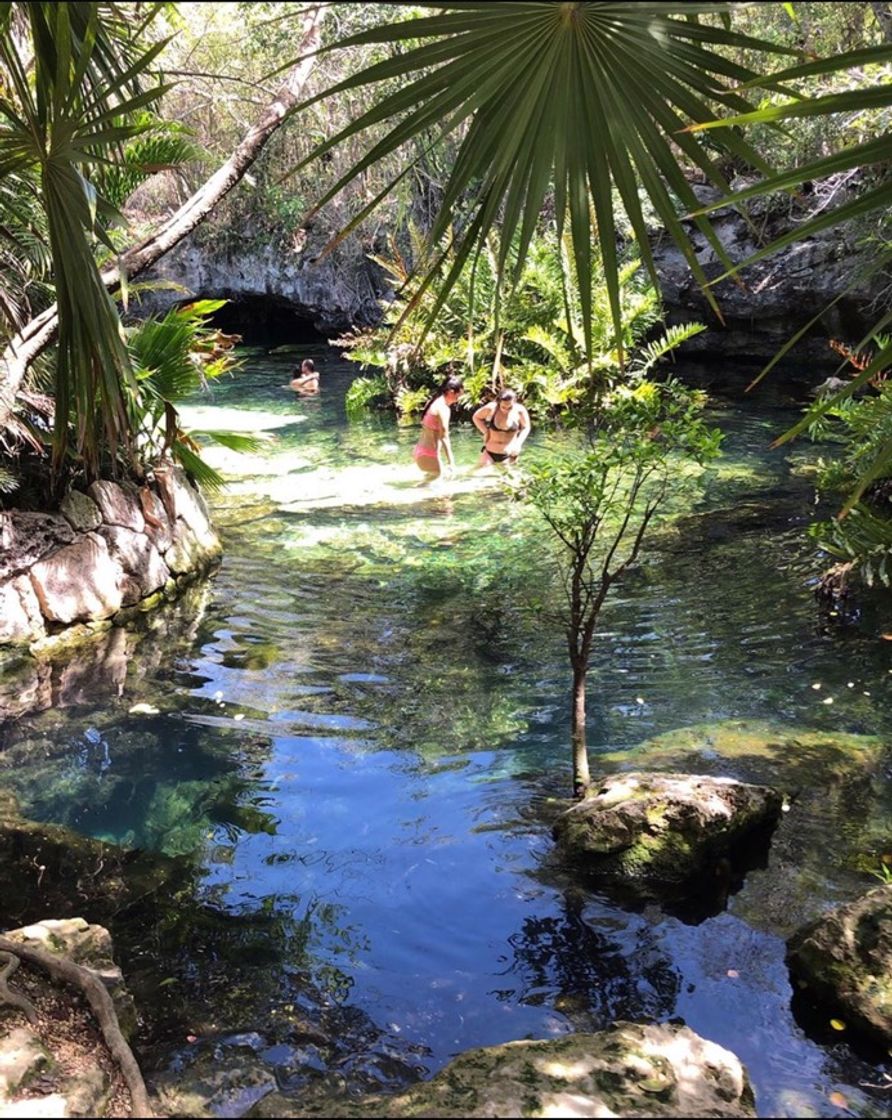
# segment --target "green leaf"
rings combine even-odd
[[[707,282],[679,216],[676,198],[689,210],[697,205],[671,147],[686,121],[710,121],[717,100],[741,113],[752,109],[738,90],[741,83],[764,80],[759,74],[728,59],[727,47],[760,52],[763,57],[798,53],[714,26],[676,17],[698,12],[726,12],[727,5],[503,2],[489,5],[437,4],[438,13],[370,29],[332,46],[405,43],[404,49],[317,94],[303,105],[390,79],[401,79],[398,89],[313,151],[310,160],[390,119],[394,127],[339,179],[322,203],[375,161],[392,156],[410,139],[421,138],[431,126],[452,129],[469,122],[444,189],[442,206],[430,234],[434,245],[453,229],[456,262],[470,259],[497,227],[502,231],[497,290],[510,267],[516,280],[528,250],[538,211],[550,183],[554,188],[558,229],[568,220],[586,351],[592,354],[594,309],[588,279],[593,233],[605,266],[608,304],[617,339],[622,337],[612,191],[616,184],[627,207],[648,266],[652,268],[635,180],[639,178],[702,286]],[[686,137],[678,142],[714,182],[725,183],[710,153]],[[767,171],[758,154],[726,128],[720,139]],[[698,218],[698,227],[728,268],[732,267],[707,219]],[[441,291],[441,307],[462,271],[453,267]],[[516,255],[512,241],[520,230]]]

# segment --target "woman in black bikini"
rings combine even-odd
[[[524,442],[530,433],[530,420],[528,411],[518,400],[515,390],[505,388],[501,391],[495,400],[478,408],[473,414],[472,421],[484,439],[481,457],[476,465],[478,468],[496,463],[511,465],[516,462]]]

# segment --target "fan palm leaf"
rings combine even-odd
[[[622,336],[613,188],[619,193],[647,268],[656,280],[639,193],[640,183],[704,289],[708,282],[680,218],[680,210],[696,211],[697,199],[679,164],[678,149],[717,188],[729,190],[725,177],[705,146],[683,130],[688,123],[713,121],[718,107],[740,115],[754,108],[737,88],[764,79],[720,53],[731,46],[766,56],[798,52],[698,21],[702,14],[728,12],[725,3],[433,3],[438,12],[367,30],[326,49],[370,43],[400,45],[394,55],[353,75],[306,103],[397,77],[403,80],[398,89],[314,150],[301,166],[381,121],[395,122],[389,132],[346,172],[318,203],[323,206],[362,170],[433,128],[442,134],[467,125],[430,237],[433,245],[450,238],[450,267],[438,297],[443,301],[471,255],[496,225],[501,226],[499,273],[518,279],[546,196],[553,189],[558,229],[570,231],[586,349],[592,349],[592,230],[607,273],[608,301],[617,336]],[[723,146],[767,175],[771,169],[734,129],[719,133]],[[732,266],[708,220],[700,214],[694,224],[726,267]],[[446,252],[429,267],[429,274],[444,263]],[[707,297],[718,314],[718,307],[707,287]]]
[[[795,230],[778,237],[711,282],[718,282],[802,239],[851,220],[874,214],[883,217],[892,205],[892,185],[884,172],[892,159],[892,136],[887,115],[880,117],[879,134],[856,143],[845,144],[837,151],[780,174],[768,176],[745,190],[727,195],[698,211],[702,216],[719,206],[745,202],[761,196],[849,170],[875,167],[879,172],[876,185],[798,225]],[[828,116],[843,112],[892,109],[892,85],[885,83],[760,108],[717,122],[700,122],[689,127],[691,132],[731,125],[739,126],[813,116]],[[780,437],[776,443],[784,443],[798,436],[892,365],[892,345],[887,338],[879,341],[873,358],[844,387],[817,400],[805,417]],[[800,78],[834,74],[856,68],[859,74],[892,61],[892,44],[886,43],[879,46],[850,51],[838,56],[788,68],[773,76],[781,85]],[[869,484],[892,467],[892,441],[880,446],[874,462],[859,474],[841,513],[851,512]],[[852,282],[878,275],[892,264],[892,252],[887,245],[878,250],[873,259]],[[868,327],[854,349],[859,350],[891,322],[892,316],[888,311]],[[764,368],[760,377],[765,375],[819,317],[828,309],[824,307],[819,314],[795,334]]]

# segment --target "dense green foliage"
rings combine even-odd
[[[0,10],[0,58],[10,94],[0,102],[0,175],[16,197],[32,194],[42,213],[32,232],[37,242],[44,239],[52,260],[54,292],[60,313],[54,385],[55,421],[52,458],[56,477],[61,480],[72,453],[89,480],[98,477],[120,453],[136,468],[126,395],[135,385],[115,306],[100,279],[96,243],[115,249],[106,230],[116,211],[98,191],[94,169],[117,159],[122,144],[148,130],[144,109],[157,101],[165,90],[154,77],[154,63],[164,43],[153,44],[145,38],[145,22],[128,19],[115,5],[32,3],[21,5],[4,4]]]
[[[223,479],[200,458],[201,441],[208,440],[238,450],[254,450],[258,445],[258,438],[222,431],[183,431],[175,406],[237,366],[232,350],[238,336],[228,336],[208,326],[210,318],[226,301],[197,301],[170,311],[163,318],[146,320],[130,331],[128,346],[135,373],[136,388],[128,402],[141,460],[147,466],[161,461],[169,454],[207,488],[223,486]]]
[[[892,493],[889,451],[892,446],[892,386],[887,382],[884,370],[868,384],[861,394],[834,399],[810,429],[811,435],[836,445],[835,455],[829,448],[819,461],[816,483],[819,495],[837,507],[842,506],[841,513],[818,522],[810,528],[812,535],[822,549],[839,562],[825,577],[826,588],[834,592],[844,590],[850,577],[861,578],[869,587],[875,583],[892,586]],[[849,357],[857,369],[871,365],[875,352],[888,346],[888,339],[879,336],[870,351]]]
[[[630,371],[642,375],[681,342],[704,328],[697,324],[673,328],[644,346],[660,319],[660,299],[635,258],[625,262],[619,273],[622,336],[617,339],[610,314],[608,290],[600,258],[592,257],[589,280],[595,311],[592,353],[587,357],[577,283],[566,245],[552,225],[535,234],[516,285],[499,278],[499,242],[492,234],[481,253],[461,270],[446,301],[440,299],[440,284],[413,283],[410,263],[395,249],[392,257],[375,259],[405,294],[392,303],[382,305],[384,318],[380,326],[338,339],[351,359],[380,372],[375,378],[358,380],[348,395],[348,408],[388,403],[404,416],[418,412],[446,374],[460,372],[470,402],[487,401],[505,384],[517,390],[534,418],[555,418],[581,406],[585,411],[622,376],[621,354],[635,354]],[[415,261],[423,261],[424,244],[416,231],[413,243]]]
[[[264,151],[242,189],[229,196],[203,236],[233,254],[251,248],[297,256],[343,230],[348,270],[371,254],[401,289],[389,318],[402,320],[387,347],[382,333],[357,343],[353,353],[384,372],[385,395],[409,413],[448,366],[461,364],[473,399],[511,379],[540,417],[594,404],[657,313],[631,258],[650,270],[649,235],[657,223],[679,242],[699,283],[711,285],[678,218],[693,212],[696,233],[731,271],[693,188],[709,182],[737,205],[770,192],[776,201],[805,180],[814,185],[812,216],[758,256],[844,220],[858,223],[877,251],[877,269],[888,263],[889,29],[874,4],[438,4],[430,5],[329,5],[310,97]],[[59,345],[49,369],[36,368],[0,438],[7,451],[44,447],[46,418],[55,412],[53,461],[58,488],[69,474],[141,473],[138,396],[116,309],[100,280],[99,266],[204,182],[209,162],[227,156],[290,65],[303,4],[262,2],[227,5],[7,4],[0,7],[0,58],[5,98],[0,106],[0,326],[4,340],[56,298],[60,308]],[[871,437],[878,461],[861,475],[863,435],[853,431],[848,493],[876,494],[891,444]],[[889,365],[888,345],[843,390],[854,393]],[[351,403],[376,399],[381,381],[358,379]],[[848,527],[883,517],[882,505],[858,504]],[[843,402],[823,398],[796,432]],[[0,491],[16,484],[7,458],[0,469]],[[865,408],[865,425],[882,423],[876,408]],[[823,539],[844,550],[834,531]]]

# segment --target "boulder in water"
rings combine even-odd
[[[892,882],[873,890],[852,902],[838,907],[798,931],[789,939],[787,959],[792,972],[806,983],[808,989],[819,999],[838,1009],[842,1019],[886,1046],[892,1045]]]
[[[607,777],[554,822],[553,832],[561,851],[597,880],[645,887],[649,893],[690,884],[700,887],[714,878],[721,861],[737,858],[757,832],[770,830],[779,818],[783,801],[782,793],[768,787],[747,784],[734,779],[691,774],[635,771]]]

